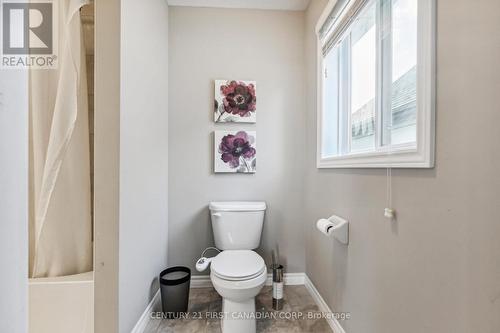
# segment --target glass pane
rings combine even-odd
[[[392,78],[391,101],[391,143],[396,144],[407,143],[416,141],[416,98],[417,86],[416,82],[417,48],[417,0],[392,0]]]
[[[338,123],[339,101],[339,63],[339,54],[337,46],[328,53],[324,60],[324,64],[326,72],[322,74],[325,75],[323,90],[323,108],[322,131],[322,157],[329,157],[338,155],[338,138],[339,128]]]
[[[351,151],[360,151],[374,148],[375,144],[375,103],[376,81],[376,6],[372,3],[359,14],[353,23],[350,35],[351,43],[351,75],[350,96],[351,134]]]

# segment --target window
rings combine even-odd
[[[373,167],[434,167],[434,0],[331,0],[318,22],[318,168]]]

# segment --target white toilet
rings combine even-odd
[[[260,242],[266,205],[264,202],[212,202],[209,206],[216,248],[223,251],[211,260],[211,280],[214,287],[224,300],[222,310],[225,315],[221,321],[222,333],[256,333],[255,306],[255,297],[266,283],[267,271],[263,258],[253,251],[259,246]]]

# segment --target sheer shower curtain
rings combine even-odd
[[[57,23],[59,24],[58,55],[59,65],[57,70],[30,70],[30,110],[31,114],[30,131],[31,212],[30,231],[30,276],[35,277],[62,276],[84,272],[92,270],[92,238],[88,106],[84,48],[79,9],[89,1],[83,0],[58,0],[59,10]]]

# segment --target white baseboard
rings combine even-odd
[[[304,281],[305,273],[284,273],[284,285],[304,285]],[[272,274],[268,274],[266,282],[267,287],[268,286],[272,285]]]
[[[150,320],[151,314],[152,313],[156,311],[161,311],[161,301],[160,290],[158,290],[148,305],[136,324],[132,330],[131,333],[143,333],[146,327]]]
[[[204,288],[213,287],[209,275],[199,275],[197,276],[192,276],[190,286],[192,288]],[[305,273],[284,273],[284,285],[304,285],[304,281]],[[272,285],[272,274],[268,274],[266,281],[266,285]]]
[[[312,282],[305,273],[284,273],[284,285],[304,285],[317,305],[321,312],[329,313],[333,312],[331,310],[318,291]],[[133,329],[130,333],[143,333],[150,319],[151,313],[155,311],[161,311],[161,304],[160,291],[158,290]],[[212,287],[210,276],[206,275],[201,276],[192,276],[190,286],[192,288],[203,288]],[[346,333],[337,319],[328,317],[326,319],[333,333]],[[272,285],[272,274],[268,274],[266,285]]]
[[[205,288],[212,287],[212,284],[209,275],[199,275],[195,276],[191,276],[190,287],[191,288]]]
[[[316,303],[320,311],[326,313],[332,313],[332,312],[328,305],[324,300],[310,279],[305,274],[304,279],[304,284],[306,288]],[[330,318],[329,316],[325,318],[334,333],[345,333],[345,331],[340,324],[336,318]]]

